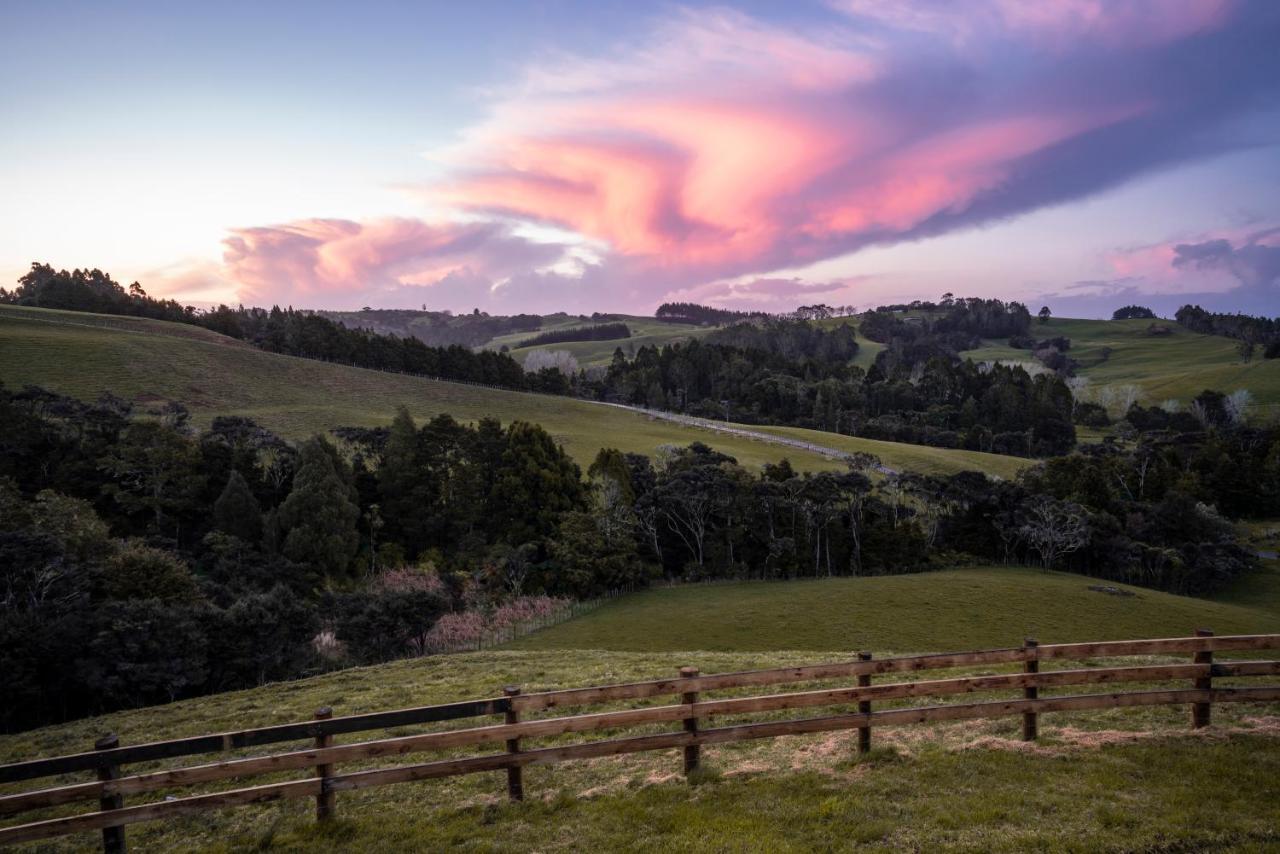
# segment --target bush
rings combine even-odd
[[[105,561],[100,577],[101,592],[106,598],[119,600],[132,599],[149,599],[170,602],[194,602],[199,596],[196,580],[189,567],[176,554],[148,546],[138,540],[130,540]]]

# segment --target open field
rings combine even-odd
[[[874,752],[859,758],[853,730],[703,747],[704,772],[686,784],[677,749],[531,768],[524,771],[525,804],[507,804],[502,773],[486,773],[339,794],[337,821],[318,827],[308,798],[129,827],[128,837],[137,850],[434,851],[460,846],[475,850],[769,850],[949,848],[1003,852],[1074,844],[1081,850],[1128,850],[1158,846],[1180,850],[1280,845],[1280,704],[1217,704],[1210,729],[1191,734],[1185,706],[1042,714],[1040,740],[1031,747],[1019,741],[1017,717],[873,730]],[[639,593],[499,650],[410,659],[0,736],[0,762],[84,750],[103,732],[117,733],[124,744],[306,719],[321,705],[345,715],[497,695],[509,684],[527,692],[673,676],[681,664],[697,665],[704,674],[845,660],[864,647],[877,655],[1015,645],[1029,632],[1046,642],[1187,634],[1198,625],[1221,633],[1280,630],[1280,603],[1226,604],[1140,590],[1131,598],[1086,591],[1091,578],[1028,569],[980,568],[909,576],[673,588]],[[85,833],[46,844],[38,850],[91,850],[98,837]],[[415,754],[340,765],[343,772],[430,759]],[[1017,665],[963,668],[953,675],[1004,672]],[[570,735],[533,740],[529,748],[584,740]],[[1148,657],[1116,663],[1185,663],[1185,657]],[[967,694],[956,702],[1007,697],[1009,691]],[[779,720],[808,714],[782,710],[750,719]],[[1053,689],[1053,695],[1097,691],[1096,685]],[[876,709],[920,704],[919,699],[877,702]],[[1125,691],[1180,686],[1131,683]],[[751,687],[715,696],[772,693]],[[304,776],[296,773],[254,779],[263,783]],[[218,755],[225,758],[263,753],[262,748]],[[656,723],[627,733],[669,731]],[[402,726],[388,735],[409,735],[422,729]],[[339,744],[379,736],[339,737]]]
[[[197,422],[205,425],[214,415],[243,415],[292,439],[344,425],[384,425],[402,403],[419,419],[446,412],[465,422],[492,415],[505,423],[519,418],[541,424],[585,467],[603,445],[650,455],[662,444],[684,445],[699,440],[713,445],[751,468],[786,456],[801,470],[843,469],[843,463],[795,448],[783,448],[654,419],[636,413],[567,398],[543,396],[386,373],[263,352],[208,331],[181,324],[0,305],[0,380],[13,388],[30,383],[91,400],[106,391],[144,403],[174,398],[190,407]],[[928,448],[885,442],[884,463],[906,469]],[[956,455],[951,472],[972,468],[972,461]],[[930,464],[944,466],[949,451],[937,451]]]
[[[618,346],[630,357],[643,346],[661,346],[704,336],[714,331],[716,327],[704,327],[691,324],[671,323],[651,317],[624,316],[617,320],[583,320],[576,318],[546,324],[537,332],[523,332],[496,337],[483,346],[487,349],[498,349],[504,345],[512,348],[509,353],[522,364],[528,354],[536,350],[562,350],[570,352],[578,361],[580,367],[607,366]],[[517,349],[516,345],[537,335],[547,332],[580,328],[615,322],[625,322],[632,333],[630,338],[598,341],[565,342]]]
[[[1229,602],[1210,601],[1120,585],[1137,595],[1119,596],[1090,591],[1088,586],[1107,583],[1083,576],[1028,568],[979,567],[908,575],[773,582],[724,583],[655,588],[610,602],[586,615],[512,642],[514,649],[601,649],[635,651],[812,649],[817,650],[889,649],[914,651],[1013,646],[1029,635],[1047,643],[1189,634],[1196,627],[1209,627],[1219,633],[1280,632],[1280,600],[1251,598],[1250,590],[1269,590],[1267,581],[1244,580]]]
[[[583,850],[838,850],[855,843],[887,850],[946,847],[1011,851],[1072,841],[1084,850],[1172,845],[1186,851],[1212,845],[1279,842],[1280,705],[1221,705],[1209,730],[1190,734],[1186,707],[1155,707],[1041,715],[1041,740],[1031,747],[1017,740],[1017,718],[874,730],[875,752],[859,758],[853,731],[703,747],[705,770],[690,787],[679,773],[679,751],[671,750],[525,769],[526,803],[506,804],[502,773],[487,773],[345,793],[337,797],[338,821],[319,829],[308,798],[129,827],[129,841],[138,850],[267,850],[432,851],[461,846],[477,850]],[[102,732],[117,732],[123,744],[304,719],[317,707],[330,704],[339,715],[498,695],[503,685],[520,684],[527,691],[674,675],[677,665],[694,662],[706,673],[837,660],[841,653],[634,653],[566,651],[562,652],[487,652],[409,660],[139,710],[0,737],[0,761],[83,750]],[[44,845],[41,850],[92,850],[97,835],[83,834]],[[420,755],[342,764],[343,771],[421,761]],[[579,735],[536,740],[537,746],[581,741]],[[259,781],[304,777],[296,772]],[[783,711],[765,719],[796,717]]]
[[[1171,320],[1140,320],[1110,321],[1054,318],[1047,324],[1033,323],[1030,334],[1040,339],[1064,335],[1073,341],[1068,355],[1082,363],[1079,372],[1097,386],[1135,384],[1142,389],[1146,406],[1171,398],[1186,402],[1207,388],[1227,393],[1242,388],[1250,390],[1256,402],[1273,412],[1280,401],[1280,360],[1264,360],[1257,356],[1251,363],[1241,363],[1234,339],[1190,333]],[[983,348],[962,354],[973,360],[1035,361],[1030,352],[1011,349],[1002,341],[991,341]],[[1157,337],[1146,334],[1152,322],[1171,328],[1171,334]]]
[[[1035,464],[1036,460],[960,449],[948,449],[906,444],[851,436],[797,427],[753,425],[750,430],[803,441],[851,453],[869,453],[879,457],[893,468],[929,474],[950,474],[959,466],[1011,480],[1022,470]]]

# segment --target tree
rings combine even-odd
[[[1042,306],[1038,313],[1039,320],[1041,324],[1047,324],[1051,317],[1051,311],[1048,306]]]
[[[84,683],[111,707],[139,706],[172,701],[201,686],[207,677],[206,638],[191,609],[168,604],[155,599],[108,602],[100,609],[96,631],[90,636],[85,653],[79,662],[79,674]]]
[[[1027,541],[1040,554],[1046,571],[1061,557],[1079,550],[1087,544],[1089,537],[1088,512],[1079,505],[1068,501],[1060,501],[1048,496],[1039,496],[1028,504],[1022,515],[1022,531]]]
[[[104,563],[101,576],[102,591],[107,598],[119,600],[136,599],[152,599],[168,602],[192,602],[200,597],[195,577],[188,566],[175,553],[151,547],[137,540],[129,540]]]
[[[358,547],[359,539],[357,526],[360,514],[348,469],[333,446],[321,436],[315,436],[300,447],[298,467],[291,492],[279,509],[277,523],[283,534],[282,553],[291,560],[311,565],[330,578],[345,574]]]
[[[538,541],[552,536],[557,528],[560,514],[580,508],[584,496],[578,468],[563,450],[541,426],[518,421],[512,423],[507,430],[506,447],[497,466],[489,499],[489,524],[497,539],[515,545]]]
[[[128,512],[149,512],[152,516],[152,529],[158,533],[164,531],[165,521],[193,509],[205,481],[199,470],[200,455],[196,444],[183,435],[156,422],[140,421],[130,424],[102,461],[102,466],[115,479],[103,488]]]
[[[262,516],[260,507],[248,484],[238,470],[232,469],[226,485],[214,505],[214,521],[217,529],[251,544],[258,541],[262,532]]]

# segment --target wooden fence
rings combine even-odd
[[[336,814],[336,793],[390,784],[493,771],[505,772],[509,798],[523,798],[523,767],[646,751],[680,749],[686,774],[699,768],[701,746],[808,733],[859,729],[859,750],[869,750],[874,727],[1021,716],[1023,738],[1036,739],[1040,714],[1128,707],[1187,704],[1195,727],[1209,725],[1211,703],[1280,701],[1280,686],[1214,688],[1213,679],[1280,675],[1280,660],[1213,660],[1214,653],[1280,649],[1280,634],[1219,636],[1202,629],[1194,637],[1043,645],[1030,640],[1015,648],[875,659],[867,652],[845,662],[708,675],[688,666],[680,669],[678,678],[532,693],[511,686],[499,697],[376,713],[335,717],[324,708],[310,721],[125,746],[112,735],[99,740],[89,752],[0,765],[0,784],[78,773],[94,775],[95,779],[0,796],[0,817],[87,801],[97,803],[97,810],[0,827],[0,845],[100,830],[108,853],[125,850],[125,825],[289,798],[315,798],[320,821]],[[126,796],[287,771],[307,771],[308,777],[125,806]],[[121,766],[305,740],[308,748],[125,774]],[[502,752],[343,772],[336,770],[343,763],[487,744],[502,745]],[[503,716],[503,723],[337,744],[339,735],[495,715]],[[677,730],[529,749],[530,739],[660,724],[679,725]],[[827,716],[751,722],[711,728],[702,726],[711,717],[844,705]],[[1020,671],[872,684],[872,676],[990,665],[1021,665]],[[874,702],[1002,691],[1019,691],[1018,698],[871,710]],[[1041,670],[1041,663],[1132,656],[1190,655],[1185,662]],[[840,687],[765,695],[707,698],[706,693],[731,689],[840,680]],[[676,694],[678,703],[559,716],[550,714],[562,709],[619,703]],[[1144,690],[1041,696],[1041,689],[1081,685],[1116,685],[1145,682]],[[1186,687],[1145,690],[1149,685],[1173,681]]]

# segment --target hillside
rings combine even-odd
[[[287,801],[128,828],[130,842],[141,850],[437,850],[466,844],[482,850],[707,850],[806,850],[839,848],[855,842],[879,850],[940,847],[1016,851],[1073,839],[1085,850],[1173,847],[1183,850],[1279,842],[1280,806],[1273,793],[1280,766],[1280,707],[1220,705],[1207,735],[1189,737],[1184,707],[1045,714],[1037,747],[1018,742],[1016,718],[874,731],[875,753],[859,761],[852,731],[703,748],[709,771],[690,787],[679,774],[678,752],[667,751],[526,769],[526,803],[506,804],[500,774],[481,774],[339,795],[337,823],[317,828],[310,800]],[[1084,591],[1084,577],[1009,569],[977,569],[906,577],[681,588],[635,595],[516,645],[557,647],[556,638],[608,646],[600,629],[615,625],[638,651],[515,649],[413,659],[109,715],[0,738],[0,761],[83,750],[102,732],[115,732],[126,743],[304,719],[322,705],[349,714],[497,695],[506,684],[529,691],[655,678],[690,663],[708,673],[839,660],[862,646],[883,653],[1015,644],[1030,629],[1046,641],[1186,633],[1188,625],[1209,624],[1220,632],[1277,629],[1275,601],[1244,608],[1150,593],[1124,599]],[[50,846],[47,850],[84,850],[96,841],[88,833]],[[342,765],[344,770],[416,761],[411,757]]]
[[[200,425],[217,415],[244,415],[289,438],[299,438],[340,425],[387,425],[402,403],[419,419],[446,412],[463,421],[493,416],[506,423],[517,418],[542,424],[585,467],[603,445],[650,455],[662,444],[685,445],[698,440],[713,444],[751,468],[786,456],[801,470],[841,469],[844,464],[812,453],[710,432],[588,402],[397,375],[263,352],[212,332],[184,324],[0,305],[0,379],[14,388],[29,383],[90,400],[107,391],[144,403],[173,398],[187,405]],[[890,467],[910,469],[925,451],[933,470],[962,471],[975,463],[962,453],[884,442],[881,458]],[[1019,459],[998,457],[1001,470],[1023,464]]]
[[[510,355],[522,364],[527,355],[536,350],[563,350],[571,353],[583,368],[608,365],[616,349],[620,347],[629,356],[644,346],[660,347],[706,335],[714,331],[714,327],[707,327],[662,321],[652,317],[616,316],[616,320],[627,325],[631,333],[630,338],[598,341],[564,342],[531,347],[516,347],[522,342],[538,334],[597,325],[605,321],[570,318],[545,324],[539,333],[517,333],[496,337],[484,346],[489,349],[498,349],[503,346],[510,346]],[[615,316],[611,315],[609,322],[614,322]]]
[[[1151,336],[1147,331],[1153,320],[1110,321],[1054,318],[1047,324],[1034,323],[1029,333],[1040,339],[1059,336],[1071,338],[1072,346],[1068,355],[1081,363],[1079,373],[1096,386],[1135,384],[1142,389],[1147,406],[1172,398],[1185,403],[1207,388],[1229,393],[1240,388],[1249,389],[1261,410],[1274,411],[1280,403],[1280,360],[1255,359],[1248,364],[1241,362],[1233,339],[1190,332],[1169,319],[1155,322],[1172,330],[1167,335]],[[965,357],[976,360],[1034,361],[1030,351],[1010,349],[1005,342],[990,341],[982,349],[964,352]]]
[[[1186,634],[1203,625],[1221,633],[1280,632],[1280,599],[1271,596],[1269,582],[1279,571],[1273,566],[1231,588],[1230,602],[1216,602],[1116,584],[1136,595],[1118,596],[1089,590],[1099,580],[1061,572],[1045,573],[1031,568],[981,567],[910,575],[825,579],[784,583],[754,582],[655,588],[609,603],[577,619],[513,642],[511,649],[598,649],[653,652],[688,650],[853,649],[936,650],[1017,645],[1025,635],[1052,642]]]

